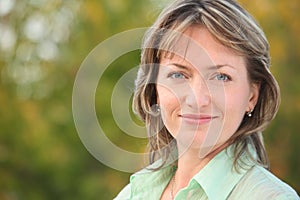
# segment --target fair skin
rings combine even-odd
[[[176,53],[171,56],[164,53],[160,61],[160,66],[157,81],[158,104],[160,105],[163,122],[170,133],[177,141],[179,157],[178,162],[178,168],[175,174],[175,184],[169,183],[162,195],[160,199],[170,199],[171,188],[174,195],[181,189],[187,186],[191,178],[196,174],[219,152],[228,146],[227,140],[235,133],[246,113],[254,108],[258,98],[259,92],[259,86],[255,84],[250,84],[247,75],[247,71],[244,58],[221,44],[215,40],[208,30],[200,26],[195,25],[188,28],[183,34],[193,40],[193,42],[182,39],[178,42],[173,50]]]

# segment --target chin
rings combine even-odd
[[[181,153],[183,153],[187,151],[197,151],[198,155],[199,153],[199,158],[203,158],[218,149],[222,150],[223,148],[222,149],[223,145],[225,148],[225,142],[223,142],[217,139],[218,138],[213,139],[209,138],[197,137],[192,140],[186,140],[188,139],[183,140],[182,139],[180,143],[177,139],[178,146],[179,144],[181,151]]]
[[[179,146],[180,144],[180,146],[185,148],[185,150],[191,149],[200,150],[201,150],[203,146],[204,147],[205,142],[205,138],[202,136],[200,136],[192,138],[187,138],[185,135],[185,138],[179,138],[177,137],[176,139]],[[210,145],[208,146],[212,146],[214,145]],[[207,146],[206,144],[205,146]]]

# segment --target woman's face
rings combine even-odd
[[[182,38],[177,42],[173,49],[173,54],[168,53],[164,53],[161,58],[157,82],[158,103],[161,108],[162,119],[166,127],[175,139],[180,147],[185,149],[192,148],[204,150],[204,152],[208,153],[217,148],[225,145],[228,140],[237,130],[246,112],[253,109],[257,101],[259,90],[258,86],[249,83],[245,62],[243,57],[236,54],[231,50],[217,42],[208,31],[208,30],[199,26],[192,26],[185,31]]]

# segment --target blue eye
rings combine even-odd
[[[217,74],[215,78],[218,80],[226,82],[226,81],[230,81],[231,79],[228,75],[220,73],[221,74]]]
[[[186,79],[186,76],[182,73],[178,72],[174,72],[172,73],[171,73],[167,76],[174,79]]]

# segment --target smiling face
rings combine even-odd
[[[182,149],[193,148],[203,150],[207,153],[221,146],[225,147],[228,140],[237,130],[246,112],[250,111],[254,108],[258,98],[259,88],[257,85],[249,83],[245,62],[243,57],[237,55],[233,51],[217,42],[210,33],[206,29],[199,26],[193,26],[184,31],[184,36],[189,37],[189,40],[182,38],[176,44],[171,55],[169,52],[162,53],[157,81],[157,91],[158,97],[157,101],[161,108],[162,119],[166,127],[172,136],[176,139],[178,146]]]

